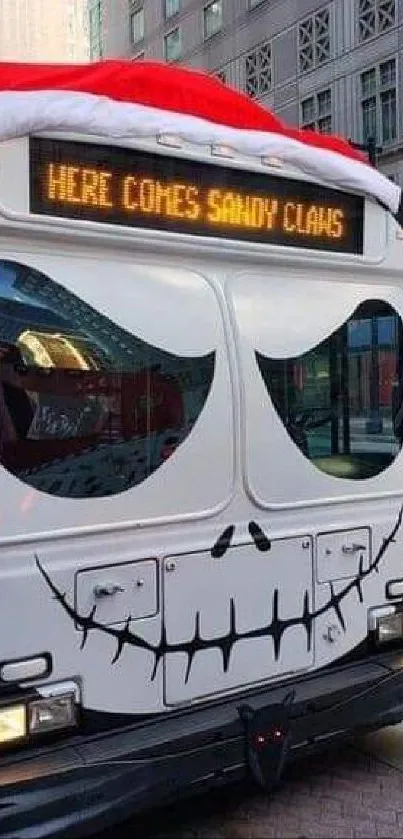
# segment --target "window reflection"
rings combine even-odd
[[[123,329],[43,274],[26,266],[0,260],[0,455],[3,466],[29,485],[53,495],[75,498],[108,496],[124,491],[142,482],[169,458],[190,432],[205,404],[214,376],[214,353],[198,358],[179,357],[151,346]]]
[[[369,478],[378,474],[391,464],[401,448],[403,436],[403,387],[401,363],[402,355],[402,322],[394,309],[383,301],[373,300],[360,305],[350,319],[327,339],[308,352],[298,357],[281,360],[268,358],[256,352],[258,365],[264,382],[276,409],[290,436],[302,452],[321,470],[336,477],[355,479]]]

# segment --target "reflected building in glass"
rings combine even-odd
[[[3,466],[26,483],[49,494],[70,498],[101,497],[123,492],[143,482],[169,458],[188,436],[203,409],[213,382],[215,362],[214,353],[204,357],[181,357],[156,347],[124,329],[51,278],[28,266],[9,261],[0,261],[0,268],[0,459]]]

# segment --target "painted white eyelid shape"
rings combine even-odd
[[[324,281],[297,280],[293,277],[279,277],[277,281],[250,275],[247,290],[244,278],[237,277],[232,284],[233,301],[237,319],[241,330],[253,344],[253,350],[274,358],[283,358],[296,356],[313,348],[343,324],[358,306],[371,296],[367,287],[353,284],[341,284]]]
[[[152,265],[126,261],[114,262],[112,257],[96,258],[90,255],[84,258],[49,253],[8,255],[2,251],[2,257],[31,266],[106,316],[116,325],[126,330],[132,335],[162,350],[186,357],[196,357],[213,352],[222,341],[222,325],[218,302],[211,285],[197,272],[180,266],[168,267],[156,262]]]

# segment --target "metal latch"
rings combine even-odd
[[[338,638],[341,634],[340,628],[336,625],[333,624],[328,626],[322,636],[328,643],[332,644],[336,642]]]
[[[352,554],[356,553],[360,551],[365,551],[366,549],[366,545],[354,543],[350,545],[343,545],[342,548],[342,552],[345,554]]]
[[[96,585],[93,590],[93,593],[96,598],[101,598],[113,596],[118,593],[124,593],[124,588],[118,584],[112,583],[104,583]]]

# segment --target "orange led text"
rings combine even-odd
[[[155,178],[151,175],[126,172],[119,169],[109,171],[99,166],[89,166],[50,162],[44,168],[43,195],[48,205],[52,204],[87,207],[91,212],[88,217],[96,220],[96,210],[102,211],[103,219],[125,223],[124,218],[133,217],[129,223],[135,225],[141,217],[182,221],[181,229],[192,231],[192,225],[198,226],[198,233],[208,229],[217,231],[236,229],[262,232],[262,242],[266,231],[279,234],[283,240],[304,240],[305,244],[311,239],[332,240],[343,240],[348,234],[347,216],[342,206],[311,203],[297,198],[293,200],[268,194],[236,191],[227,188],[209,187],[186,181],[172,181]]]
[[[111,172],[99,170],[94,168],[87,168],[76,166],[50,163],[48,167],[47,188],[47,198],[57,202],[66,202],[70,204],[109,208],[113,208],[114,204],[111,195],[111,184],[113,176]]]
[[[139,211],[146,214],[165,216],[173,218],[186,219],[196,221],[202,213],[202,207],[198,199],[198,189],[192,185],[181,183],[162,183],[149,178],[136,178],[132,176],[126,176],[123,181],[122,196],[123,207],[127,212]]]
[[[339,239],[345,234],[344,215],[343,211],[337,208],[312,205],[307,205],[300,203],[287,202],[284,206],[283,211],[283,227],[284,231],[290,234],[308,236]]]

